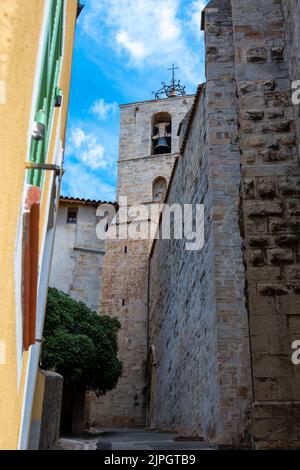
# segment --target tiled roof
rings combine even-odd
[[[111,204],[115,205],[116,204],[115,202],[98,200],[88,199],[83,198],[79,198],[69,197],[61,195],[60,197],[60,201],[63,202],[75,203],[82,204],[98,205],[101,204]]]

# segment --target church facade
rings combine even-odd
[[[118,317],[122,325],[119,334],[119,354],[123,364],[123,373],[115,390],[91,401],[90,418],[92,423],[103,426],[146,426],[146,370],[148,339],[148,268],[151,239],[139,240],[125,239],[107,240],[103,267],[100,306],[100,315],[110,315]],[[117,202],[122,205],[122,197],[126,197],[127,212],[136,204],[148,205],[162,202],[179,150],[179,139],[177,132],[180,123],[192,105],[194,96],[175,96],[168,98],[135,103],[121,106],[120,125],[120,149],[118,165]],[[164,145],[158,148],[158,138],[165,138]]]

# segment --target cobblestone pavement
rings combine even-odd
[[[174,440],[176,435],[172,434],[153,431],[148,431],[140,429],[107,429],[100,430],[97,434],[80,438],[66,437],[61,438],[55,450],[96,450],[97,444],[100,440],[101,446],[104,450],[175,450],[211,450],[214,448],[208,444],[201,441],[187,440]]]

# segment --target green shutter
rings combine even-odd
[[[46,163],[50,137],[50,129],[54,108],[54,104],[55,94],[58,83],[61,68],[62,58],[63,28],[64,0],[51,0],[51,7],[46,42],[44,50],[41,71],[39,90],[35,110],[35,115],[42,110],[45,114],[45,138],[41,141],[37,141],[32,138],[30,152],[30,161],[36,163]],[[28,183],[37,186],[42,186],[45,171],[33,169],[28,171]]]

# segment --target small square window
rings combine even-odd
[[[68,210],[67,217],[67,223],[70,224],[76,224],[77,222],[77,210],[73,208],[69,208]]]

